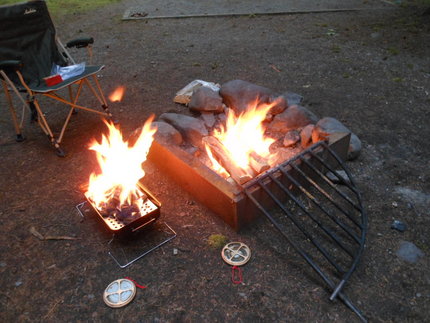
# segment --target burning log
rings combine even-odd
[[[269,168],[270,170],[270,166],[268,163],[267,159],[266,159],[255,152],[251,152],[250,157],[250,166],[259,174],[268,170]]]
[[[216,158],[220,163],[229,173],[234,180],[241,185],[245,183],[253,177],[249,175],[243,170],[232,162],[230,158],[227,156],[222,144],[214,137],[208,136],[202,139],[203,143],[209,147]]]

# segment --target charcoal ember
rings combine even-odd
[[[285,133],[298,128],[303,128],[309,124],[313,124],[317,123],[318,119],[316,115],[306,108],[301,106],[293,105],[289,107],[284,111],[280,114],[276,115],[271,123],[270,122],[269,129],[271,131],[277,131]]]
[[[114,216],[115,212],[116,211],[117,211],[120,205],[120,201],[118,198],[114,197],[110,199],[109,200],[109,201],[105,203],[101,206],[101,215],[104,217]]]
[[[126,224],[130,223],[135,220],[140,216],[140,212],[139,208],[135,205],[124,205],[118,212],[116,215],[116,219],[125,223]]]
[[[270,104],[276,102],[269,112],[274,115],[284,112],[287,106],[287,103],[284,97],[276,95],[275,92],[267,88],[244,81],[240,80],[232,80],[222,85],[220,89],[220,94],[222,97],[224,102],[228,107],[232,108],[237,115],[247,110],[248,106],[253,104],[257,101],[263,104]]]
[[[101,215],[104,217],[116,217],[116,212],[117,214],[118,209],[114,208],[107,208],[102,210]]]
[[[208,135],[208,132],[203,121],[200,119],[195,118],[185,115],[173,113],[163,113],[160,117],[160,119],[168,123],[178,130],[185,138],[187,140],[196,147],[203,148],[202,142],[202,138]]]
[[[127,225],[138,219],[140,217],[140,213],[136,213],[134,214],[124,218],[121,220],[124,225]]]
[[[362,146],[360,139],[345,126],[341,122],[334,118],[329,117],[325,117],[318,121],[316,124],[312,134],[312,138],[313,142],[319,142],[317,141],[328,139],[331,134],[340,133],[351,133],[351,137],[347,156],[348,160],[352,160],[358,157],[360,153]]]
[[[195,91],[192,95],[191,99],[188,106],[189,106],[190,110],[194,111],[205,112],[212,112],[219,113],[223,112],[224,107],[223,106],[223,101],[221,97],[218,92],[214,91],[208,87],[202,86]]]
[[[109,208],[118,208],[120,206],[120,202],[119,198],[115,197],[111,198],[108,202],[106,207]]]

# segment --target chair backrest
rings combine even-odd
[[[63,66],[66,62],[64,58],[57,48],[55,28],[52,21],[45,1],[37,0],[17,4],[0,6],[0,60],[20,60],[23,65],[21,71],[26,82],[32,86],[38,86],[43,77],[49,76],[53,63]],[[12,81],[19,84],[15,73],[8,73]]]

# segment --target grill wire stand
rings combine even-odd
[[[298,155],[250,181],[243,185],[244,192],[251,201],[267,218],[297,252],[325,282],[331,292],[330,301],[338,298],[364,322],[368,321],[358,308],[349,299],[342,290],[359,263],[364,248],[367,229],[367,215],[364,211],[360,194],[349,171],[340,157],[330,148],[326,142],[321,141],[308,148]],[[342,185],[337,185],[327,175],[328,171],[333,173]],[[335,172],[339,170],[344,170],[348,177],[347,181]]]
[[[172,240],[177,236],[177,233],[165,222],[162,223],[168,228],[167,232],[170,236],[156,245],[134,257],[133,259],[129,260],[122,247],[120,250],[122,251],[124,261],[120,261],[118,258],[114,256],[113,252],[108,251],[108,255],[112,258],[119,267],[123,269],[127,267],[145,256],[155,250]],[[84,220],[85,216],[82,211],[83,207],[89,202],[85,201],[75,206],[80,216],[81,216]],[[109,240],[108,244],[109,248],[117,239],[115,234],[113,234],[111,239]],[[155,221],[153,218],[151,221],[144,225],[145,226]]]

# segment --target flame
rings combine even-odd
[[[222,167],[219,163],[214,157],[210,149],[206,144],[205,147],[207,155],[208,156],[211,163],[211,167],[214,171],[220,175],[225,178],[228,178],[229,176],[228,172],[226,171],[224,167]]]
[[[152,143],[154,134],[157,129],[151,125],[155,116],[151,116],[145,123],[140,134],[134,145],[130,146],[129,142],[123,140],[123,136],[120,130],[111,123],[104,121],[109,130],[108,136],[103,135],[101,143],[95,140],[91,144],[89,149],[96,152],[98,162],[101,170],[99,174],[91,173],[89,180],[89,186],[86,194],[100,210],[112,197],[119,195],[120,206],[126,202],[130,205],[135,201],[140,201],[140,192],[137,183],[145,174],[142,164],[146,159],[149,150]]]
[[[120,102],[122,99],[125,91],[125,87],[124,86],[120,86],[116,88],[108,97],[111,102]]]
[[[226,154],[232,161],[249,175],[254,176],[250,162],[250,155],[254,152],[264,158],[270,158],[269,146],[276,140],[265,136],[265,128],[262,123],[266,118],[267,114],[273,106],[277,104],[278,100],[268,104],[262,104],[256,100],[249,105],[247,109],[238,116],[236,116],[232,109],[228,110],[227,118],[225,127],[222,126],[220,130],[215,130],[213,135],[223,144]],[[208,154],[213,163],[214,158]],[[210,148],[206,146],[206,150],[210,150]]]

